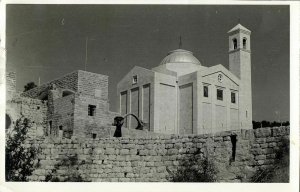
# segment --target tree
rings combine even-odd
[[[24,92],[25,92],[38,86],[33,82],[30,82],[28,83],[24,86]]]
[[[193,154],[193,155],[183,160],[179,163],[180,165],[176,171],[171,173],[171,178],[170,178],[172,182],[213,182],[217,181],[217,175],[218,171],[217,168],[212,160],[210,160],[206,157],[207,158],[201,158],[195,154]]]
[[[6,141],[5,156],[5,176],[7,181],[27,181],[29,176],[31,175],[34,169],[34,160],[37,153],[37,149],[33,147],[27,147],[24,145],[28,130],[30,127],[30,121],[26,118],[21,118],[16,121],[16,124],[12,132],[8,133]]]

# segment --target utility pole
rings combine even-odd
[[[87,65],[87,60],[88,52],[87,54],[88,48],[88,37],[86,37],[86,48],[85,61],[85,66],[84,70],[86,71]]]

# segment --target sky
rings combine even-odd
[[[253,5],[249,6],[241,5],[91,5],[7,5],[6,14],[6,27],[7,71],[13,71],[17,73],[17,89],[22,92],[25,84],[31,81],[42,84],[72,71],[85,69],[86,51],[86,41],[88,37],[87,52],[87,63],[86,70],[92,72],[109,76],[109,89],[110,111],[116,111],[117,84],[135,65],[149,69],[157,66],[170,50],[179,49],[179,35],[182,39],[182,48],[193,52],[203,66],[224,65],[228,70],[228,31],[239,23],[252,31],[251,38],[252,86],[253,120],[286,121],[290,118],[289,110],[290,102],[290,72],[289,6],[283,5]]]

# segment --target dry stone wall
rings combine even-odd
[[[142,136],[136,137],[108,138],[79,140],[75,138],[71,139],[54,140],[49,138],[37,140],[32,140],[28,141],[28,145],[34,145],[40,148],[40,152],[35,164],[39,165],[31,177],[31,181],[42,181],[55,177],[61,181],[68,179],[72,175],[80,176],[85,181],[105,181],[128,182],[162,182],[169,181],[172,174],[182,164],[183,160],[189,156],[197,154],[201,157],[206,157],[215,164],[218,170],[217,178],[218,182],[233,182],[248,181],[252,173],[260,166],[266,166],[272,163],[275,159],[274,154],[276,150],[282,143],[282,137],[289,138],[289,127],[280,127],[278,128],[272,128],[252,130],[230,131],[218,133],[214,135],[187,135],[183,136],[173,135]],[[234,146],[234,141],[236,141],[236,145]]]

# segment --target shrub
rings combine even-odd
[[[26,148],[24,144],[25,140],[27,137],[27,133],[30,126],[30,121],[26,118],[21,118],[16,121],[16,125],[13,130],[13,131],[8,134],[6,139],[5,158],[5,176],[7,181],[27,181],[29,176],[31,175],[34,169],[34,160],[37,153],[37,149],[33,147]]]
[[[47,182],[89,182],[83,178],[78,172],[79,166],[82,164],[84,164],[84,162],[79,163],[78,160],[78,155],[76,154],[68,156],[67,156],[64,158],[58,163],[54,165],[54,169],[53,169],[46,175],[45,180]],[[63,179],[60,179],[57,175],[57,170],[61,168],[66,168],[68,174],[67,178]]]
[[[171,177],[171,181],[176,182],[212,182],[216,181],[216,175],[218,171],[217,171],[216,167],[213,162],[208,160],[208,158],[203,159],[197,158],[197,155],[192,155],[192,156],[182,161],[181,165],[177,170],[177,171],[173,173]]]

